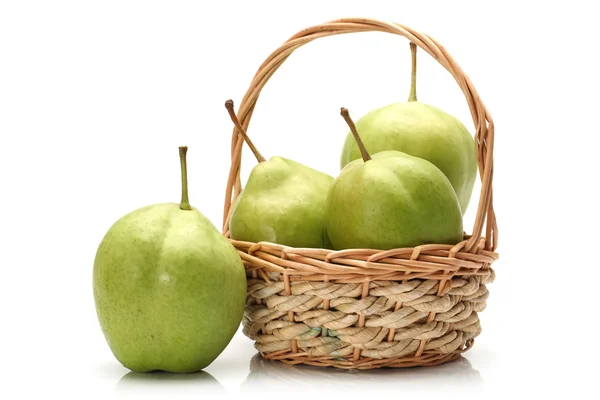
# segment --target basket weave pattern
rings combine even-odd
[[[410,248],[388,250],[356,249],[337,251],[322,249],[298,249],[267,242],[253,243],[230,240],[238,250],[248,274],[248,300],[243,323],[245,334],[255,341],[255,346],[264,357],[289,363],[362,369],[385,367],[430,366],[453,360],[472,346],[473,340],[481,331],[478,313],[484,310],[488,293],[486,284],[492,282],[495,275],[490,266],[496,259],[497,229],[492,200],[493,144],[493,122],[470,81],[441,45],[431,38],[399,24],[366,19],[342,19],[305,29],[292,37],[272,53],[260,67],[238,109],[238,117],[243,127],[247,129],[260,92],[268,80],[295,49],[315,39],[338,34],[371,31],[388,32],[406,37],[433,57],[450,72],[464,93],[474,121],[480,177],[482,185],[473,233],[456,245],[429,244]],[[223,234],[229,238],[228,226],[232,205],[242,189],[240,178],[241,152],[243,139],[234,128],[232,140],[232,162],[226,191]]]

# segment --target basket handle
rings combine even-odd
[[[397,34],[405,37],[429,54],[450,72],[463,92],[470,110],[476,131],[475,136],[480,177],[482,184],[477,212],[472,234],[465,245],[465,251],[476,251],[485,225],[485,249],[493,251],[497,248],[497,226],[493,207],[492,194],[494,126],[492,119],[470,80],[443,47],[431,37],[399,24],[361,18],[345,18],[314,26],[303,30],[294,35],[268,57],[259,68],[238,108],[238,117],[243,127],[247,129],[260,93],[270,78],[294,50],[316,39],[334,35],[361,32],[376,31]],[[242,189],[240,174],[243,138],[234,127],[232,139],[231,165],[225,196],[223,234],[229,237],[228,224],[232,205]]]

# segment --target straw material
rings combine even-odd
[[[238,117],[243,127],[247,129],[260,92],[269,79],[294,50],[315,39],[333,35],[357,32],[380,31],[404,36],[429,54],[448,70],[464,93],[473,118],[480,176],[482,184],[473,233],[456,245],[428,244],[419,247],[388,250],[356,249],[337,251],[321,249],[298,249],[267,242],[253,243],[230,240],[238,250],[248,274],[248,299],[243,323],[245,334],[255,341],[255,346],[264,357],[292,364],[305,364],[352,369],[368,369],[386,367],[434,366],[456,359],[473,345],[473,340],[481,331],[478,314],[485,308],[488,292],[486,284],[492,282],[495,275],[490,266],[497,258],[497,229],[492,200],[493,152],[494,126],[490,116],[469,79],[441,45],[432,38],[399,24],[366,19],[342,19],[305,29],[292,37],[272,53],[260,67],[238,109]],[[232,140],[232,162],[226,190],[223,233],[227,238],[231,206],[241,191],[240,170],[243,138],[234,128]]]

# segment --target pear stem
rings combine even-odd
[[[250,148],[259,163],[266,161],[266,160],[254,145],[239,121],[235,113],[233,100],[230,99],[225,102],[225,106],[228,111],[230,117],[235,126]]]
[[[410,102],[417,101],[416,88],[416,78],[417,60],[416,56],[417,48],[416,44],[411,42],[410,44],[411,56],[412,60],[411,81],[411,85],[410,92],[408,100]]]
[[[348,125],[356,141],[360,151],[363,159],[365,162],[371,160],[371,157],[368,152],[358,133],[355,125],[349,114],[348,110],[346,108],[342,107],[340,112],[342,116]]]
[[[181,168],[182,192],[181,201],[179,207],[183,210],[190,210],[192,209],[189,202],[188,193],[187,167],[186,157],[187,151],[187,146],[179,146],[179,152]]]

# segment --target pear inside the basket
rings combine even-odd
[[[397,150],[430,161],[445,174],[457,194],[463,216],[466,211],[470,201],[477,173],[477,158],[475,141],[464,125],[455,117],[432,105],[417,101],[416,90],[416,46],[411,42],[412,66],[411,89],[408,102],[395,103],[370,111],[355,123],[365,145],[372,154],[386,150]],[[341,155],[341,168],[345,167],[349,162],[360,158],[360,152],[352,133],[348,131]]]
[[[295,247],[318,248],[328,247],[329,243],[324,230],[325,202],[333,181],[333,177],[292,160],[276,156],[266,160],[258,151],[239,122],[233,110],[233,101],[227,101],[226,105],[233,122],[255,155],[259,163],[253,168],[245,187],[234,203],[229,222],[230,235],[232,239],[251,242],[268,242]]]
[[[365,248],[385,250],[395,248],[410,247],[428,243],[455,244],[462,239],[463,231],[461,209],[455,192],[446,176],[434,165],[427,160],[396,151],[383,151],[370,156],[357,131],[346,109],[342,109],[342,114],[349,124],[362,154],[362,159],[353,161],[346,166],[335,180],[327,198],[325,218],[326,229],[334,249]]]

